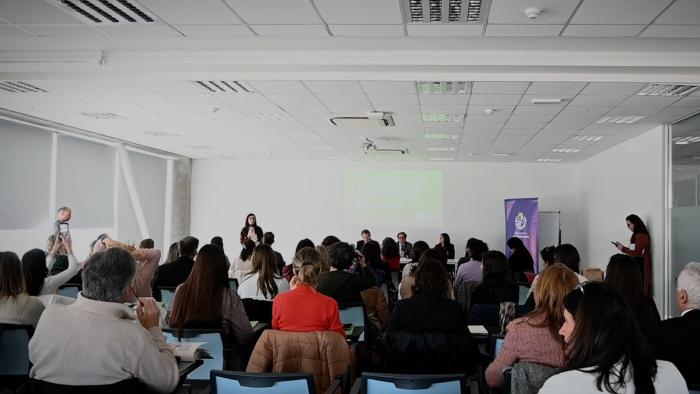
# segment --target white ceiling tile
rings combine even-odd
[[[472,94],[522,94],[527,88],[530,82],[490,82],[478,81],[473,83],[472,90]]]
[[[567,105],[569,101],[573,99],[573,94],[549,93],[542,93],[540,94],[530,94],[524,95],[521,99],[519,103],[520,106],[538,106],[554,108],[561,108]],[[536,99],[561,99],[562,101],[557,104],[533,104],[532,100]]]
[[[625,83],[603,82],[591,82],[582,90],[580,94],[589,95],[630,95],[635,93],[645,86],[645,83]]]
[[[514,24],[562,24],[566,23],[578,3],[578,0],[544,0],[528,1],[527,4],[520,0],[498,0],[491,3],[489,13],[489,27],[491,23]],[[525,13],[525,9],[531,7],[539,8],[542,12],[535,20],[529,20]]]
[[[616,96],[584,95],[579,95],[569,102],[569,106],[614,106],[620,103],[625,100],[629,96]]]
[[[478,124],[504,124],[511,117],[507,115],[491,115],[469,115],[466,119],[466,123],[471,125]]]
[[[400,94],[415,94],[416,90],[415,83],[411,81],[361,81],[361,84],[365,91],[369,93]]]
[[[112,26],[100,26],[100,29],[103,30],[114,37],[141,37],[145,36],[158,37],[179,37],[183,36],[179,32],[168,26],[164,25],[114,25]]]
[[[606,115],[613,116],[648,116],[658,111],[664,107],[656,107],[644,106],[642,107],[618,106],[609,111]]]
[[[500,135],[534,135],[538,133],[540,129],[541,128],[534,127],[536,128],[505,128],[502,130]]]
[[[389,94],[369,92],[367,94],[369,98],[373,103],[378,104],[389,104],[412,105],[418,105],[419,103],[418,98],[416,94]]]
[[[319,12],[325,21],[329,24],[352,24],[360,21],[364,24],[399,24],[403,23],[399,2],[394,0],[355,0],[351,1],[343,0],[313,0]]]
[[[227,37],[250,36],[254,36],[253,32],[250,29],[243,25],[230,25],[174,25],[174,27],[189,37]]]
[[[431,113],[458,114],[462,114],[466,113],[466,105],[443,104],[435,105],[426,104],[421,104],[420,108],[422,113]]]
[[[266,94],[269,93],[286,93],[284,94],[293,93],[307,94],[309,93],[306,87],[299,81],[246,81],[251,85],[258,91]]]
[[[139,0],[141,3],[160,18],[170,24],[190,24],[199,25],[218,24],[223,25],[238,24],[242,23],[228,7],[222,1],[202,1],[180,0]]]
[[[310,1],[306,0],[264,0],[264,7],[259,0],[225,0],[236,12],[243,20],[250,24],[317,24],[321,22],[312,6]]]
[[[520,105],[515,108],[514,115],[527,115],[531,114],[554,115],[561,111],[561,106],[539,105]]]
[[[303,81],[305,85],[315,93],[345,94],[348,93],[362,93],[363,91],[358,81]]]
[[[696,0],[677,0],[654,22],[657,24],[666,24],[670,25],[679,24],[696,25],[700,24],[699,20],[700,18],[700,2]]]
[[[483,105],[517,105],[521,97],[520,95],[492,94],[471,94],[470,104]]]
[[[576,106],[570,105],[563,108],[559,115],[601,115],[606,113],[611,110],[614,106]]]
[[[660,109],[667,106],[680,99],[677,97],[649,96],[632,96],[627,99],[619,104],[619,106],[632,107],[647,107],[658,108]]]
[[[535,24],[529,25],[503,25],[489,24],[486,29],[485,36],[508,36],[512,37],[533,36],[548,36],[553,37],[557,36],[565,25],[539,25]]]
[[[376,110],[381,111],[395,113],[400,113],[401,115],[410,114],[415,114],[417,117],[420,112],[420,108],[419,105],[396,104],[378,103],[373,103]]]
[[[679,38],[700,38],[700,26],[688,25],[652,25],[643,32],[639,37]]]
[[[451,105],[460,104],[464,105],[466,110],[466,105],[469,100],[469,94],[420,94],[419,99],[421,104],[449,104]]]
[[[251,25],[251,27],[259,36],[327,36],[329,35],[325,28],[321,25]]]
[[[575,24],[647,24],[663,10],[672,0],[637,0],[631,1],[589,0],[584,0],[570,23]]]
[[[580,90],[586,86],[587,82],[533,82],[527,91],[527,94],[577,94]]]
[[[44,0],[4,0],[0,2],[0,17],[18,25],[33,24],[61,25],[65,24],[72,25],[82,24],[78,17],[74,17],[56,6]]]
[[[7,25],[9,26],[0,26],[0,36],[4,38],[17,37],[30,37],[33,35],[29,33],[18,28],[11,26]]]
[[[363,94],[353,94],[331,93],[321,93],[316,95],[320,101],[326,104],[332,103],[333,104],[359,104],[364,105],[369,107],[371,105],[367,97]]]
[[[474,105],[470,104],[467,109],[467,114],[477,115],[476,114],[482,115],[486,114],[486,110],[494,111],[491,114],[500,115],[507,115],[512,113],[515,107],[516,106],[490,106]]]
[[[381,37],[386,36],[404,36],[404,29],[403,25],[329,25],[332,34],[337,37],[350,36],[377,36]]]
[[[647,25],[569,25],[563,32],[562,36],[575,37],[634,37]]]
[[[407,31],[409,36],[482,36],[482,25],[449,24],[445,25],[445,24],[438,25],[432,24],[407,24]]]
[[[23,27],[26,29],[40,37],[71,37],[82,36],[80,37],[98,36],[105,37],[106,35],[98,30],[87,26],[69,26],[64,25],[60,26],[29,26]]]
[[[700,109],[700,96],[689,96],[687,97],[682,98],[670,105],[673,107],[693,107],[699,109]]]

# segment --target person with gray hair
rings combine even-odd
[[[652,341],[656,358],[673,362],[679,370],[689,385],[700,385],[700,262],[689,262],[677,276],[676,300],[681,316],[662,321],[658,335]]]
[[[152,297],[140,297],[136,312],[122,302],[133,298],[132,284],[136,271],[135,258],[127,251],[116,247],[93,254],[84,265],[82,277],[83,287],[75,303],[70,305],[52,304],[44,313],[29,344],[29,356],[32,366],[30,377],[37,380],[64,385],[108,385],[135,378],[152,390],[158,392],[172,392],[177,386],[179,378],[177,363],[159,327],[160,311]]]

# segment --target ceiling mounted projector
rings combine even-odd
[[[360,146],[362,152],[367,155],[371,152],[388,153],[401,153],[402,155],[410,153],[407,148],[403,149],[388,149],[380,148],[376,145],[374,141],[370,139],[365,137]]]
[[[388,113],[376,111],[372,111],[363,116],[343,116],[333,117],[329,119],[330,123],[334,126],[352,128],[376,128],[391,127],[395,126],[392,115]]]

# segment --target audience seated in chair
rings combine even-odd
[[[556,264],[544,270],[540,284],[535,294],[537,307],[534,311],[524,317],[513,320],[508,326],[502,350],[486,370],[486,382],[491,387],[500,387],[502,383],[503,369],[508,366],[524,361],[560,368],[564,366],[564,342],[558,332],[564,321],[563,314],[563,301],[565,296],[578,285],[578,280],[574,272],[560,264]]]
[[[514,280],[511,269],[504,254],[499,251],[489,251],[483,255],[483,282],[475,288],[471,295],[471,305],[480,304],[499,304],[502,302],[513,302],[517,304],[519,295],[518,285]]]
[[[179,256],[175,261],[161,265],[158,269],[157,279],[153,282],[155,287],[176,287],[185,281],[189,276],[194,264],[194,258],[197,252],[199,241],[196,237],[187,236],[179,242]]]
[[[33,249],[24,254],[22,258],[22,266],[26,288],[29,295],[36,297],[46,306],[55,303],[61,303],[68,304],[73,302],[73,299],[57,295],[59,288],[74,277],[80,271],[80,265],[72,252],[70,237],[66,237],[63,239],[59,238],[63,244],[68,256],[69,264],[67,269],[55,275],[48,276],[53,260],[52,255],[47,256],[41,249]]]
[[[700,352],[700,262],[689,262],[677,276],[675,297],[678,308],[681,313],[680,317],[672,318],[661,322],[659,332],[653,342],[656,358],[671,361],[678,368],[688,384],[700,385],[700,363],[698,359]]]
[[[106,236],[102,241],[107,248],[121,248],[130,252],[136,260],[137,264],[136,272],[132,286],[135,297],[152,297],[152,290],[151,286],[161,255],[160,249],[151,248],[134,248],[133,246],[121,243]],[[130,301],[136,301],[134,298]]]
[[[424,241],[417,241],[412,247],[411,261],[404,266],[401,275],[402,279],[408,276],[413,272],[415,272],[415,267],[418,265],[420,258],[424,252],[430,249],[429,245]]]
[[[396,241],[392,238],[386,237],[382,242],[380,251],[382,259],[386,265],[389,271],[398,271],[400,265],[400,261],[401,257],[399,253],[399,247]]]
[[[367,265],[362,257],[357,255],[353,247],[344,242],[338,242],[328,247],[328,258],[330,265],[330,271],[321,273],[319,276],[317,290],[321,293],[326,295],[336,300],[339,304],[362,303],[362,299],[361,292],[372,287],[376,286],[376,281],[371,268]],[[354,264],[359,264],[359,274],[348,272],[348,270]]]
[[[306,238],[299,241],[296,247],[295,251],[295,255],[302,249],[306,247],[315,248],[314,243],[310,239]],[[294,268],[293,264],[285,265],[282,271],[282,275],[287,281],[291,281],[294,275]],[[320,272],[320,267],[319,270]]]
[[[482,257],[484,253],[488,252],[488,248],[487,244],[480,240],[471,238],[467,245],[470,260],[460,265],[457,271],[455,279],[455,288],[465,282],[481,282],[483,278],[482,265]]]
[[[317,291],[316,286],[318,282],[320,259],[319,253],[313,247],[306,247],[297,252],[293,260],[294,276],[290,283],[291,291],[280,294],[273,299],[273,315],[272,328],[277,330],[301,332],[318,331],[336,331],[345,337],[345,332],[339,318],[338,304],[335,300]]]
[[[259,300],[271,300],[279,294],[290,290],[289,283],[280,276],[277,275],[277,261],[274,252],[270,246],[266,244],[262,244],[255,247],[251,258],[252,262],[252,271],[242,276],[238,281],[239,286],[237,290],[238,294],[241,298],[247,298]]]
[[[576,273],[580,283],[584,283],[588,281],[588,280],[585,276],[581,275],[580,264],[580,255],[577,249],[574,245],[570,244],[561,244],[555,248],[555,253],[554,251],[555,258],[554,262],[563,264],[569,268]]]
[[[539,393],[544,394],[564,393],[573,394],[606,391],[621,394],[630,393],[687,393],[686,383],[677,368],[671,362],[655,360],[648,344],[640,330],[633,313],[627,302],[615,290],[604,284],[597,282],[587,282],[571,292],[564,298],[564,322],[559,332],[564,338],[566,345],[566,364],[562,371],[547,380]]]
[[[381,248],[378,242],[371,240],[364,244],[361,250],[361,253],[367,266],[371,268],[374,274],[377,285],[380,287],[388,281],[388,267],[381,257]],[[359,267],[355,267],[355,271],[359,270]]]
[[[238,257],[235,258],[228,272],[228,277],[238,279],[240,284],[240,279],[244,276],[249,274],[253,269],[252,259],[251,258],[256,244],[253,240],[247,239],[244,240],[242,245],[243,247]]]
[[[477,347],[467,327],[467,317],[459,304],[450,298],[450,291],[448,275],[440,261],[430,259],[424,260],[424,253],[416,271],[415,292],[411,298],[402,300],[397,303],[391,317],[386,337],[380,346],[384,360],[385,368],[388,372],[405,373],[470,373],[475,371],[478,355]]]
[[[45,308],[42,302],[27,293],[21,263],[18,256],[12,252],[0,252],[0,323],[4,323],[22,325],[29,325],[36,327],[40,317]]]
[[[534,278],[529,288],[528,293],[526,297],[525,305],[528,305],[534,308],[535,304],[534,297],[534,293],[540,279],[543,271],[548,267],[554,264],[556,246],[549,246],[544,248],[540,252],[541,260],[540,271]]]
[[[53,304],[44,313],[30,342],[29,353],[33,366],[30,372],[30,378],[50,383],[65,385],[108,385],[132,378],[137,378],[152,390],[163,393],[174,391],[180,377],[175,359],[165,342],[159,326],[160,312],[153,298],[140,298],[136,313],[122,302],[132,298],[131,286],[136,270],[136,262],[130,253],[123,249],[113,248],[95,254],[88,259],[83,268],[83,289],[75,303],[68,305]]]
[[[421,253],[418,260],[418,264],[413,267],[414,273],[402,279],[399,288],[399,299],[404,299],[411,298],[413,294],[413,289],[416,281],[415,274],[419,265],[428,260],[438,261],[445,269],[446,266],[444,262],[445,258],[444,250],[437,248],[432,249],[428,249]],[[448,294],[449,294],[449,298],[454,299],[454,294],[451,282],[448,275],[447,285],[449,289]]]
[[[362,302],[365,306],[367,314],[369,319],[372,320],[372,316],[376,317],[380,325],[380,332],[384,332],[388,327],[391,312],[389,309],[386,298],[382,290],[377,287],[372,287],[361,292]]]

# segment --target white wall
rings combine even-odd
[[[582,255],[582,261],[585,266],[599,267],[604,270],[611,255],[617,252],[611,241],[619,241],[628,245],[631,234],[626,227],[625,218],[628,214],[634,213],[640,216],[647,226],[651,234],[654,284],[654,293],[657,305],[661,306],[663,289],[662,285],[663,259],[663,199],[665,187],[663,180],[663,127],[659,126],[578,164],[578,177],[581,181],[580,187],[582,204],[580,213],[581,243],[579,249]]]
[[[440,232],[448,232],[456,246],[458,256],[462,254],[467,238],[473,236],[484,240],[493,248],[502,250],[504,246],[504,199],[515,197],[540,197],[540,211],[562,211],[563,241],[578,244],[576,225],[580,202],[575,178],[571,176],[576,171],[573,164],[480,163],[333,162],[193,160],[192,172],[191,215],[191,234],[200,239],[200,244],[208,243],[213,235],[223,235],[227,254],[231,256],[241,252],[237,241],[247,213],[254,211],[263,230],[274,232],[276,237],[275,247],[289,263],[298,240],[307,237],[318,244],[326,236],[332,234],[347,242],[356,242],[360,237],[361,226],[346,226],[343,222],[343,170],[442,170],[444,174],[444,225],[439,228],[420,228],[367,226],[372,232],[373,238],[381,241],[385,236],[395,237],[399,231],[407,231],[409,241],[424,240],[431,245],[436,244]]]

